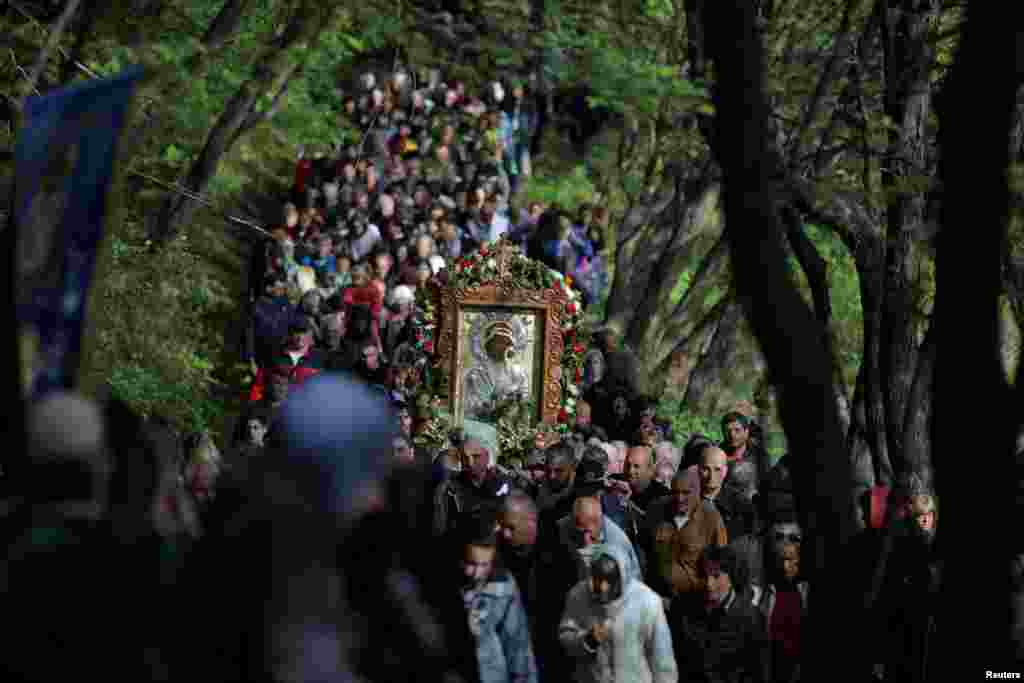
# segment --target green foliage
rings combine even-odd
[[[711,416],[691,413],[685,406],[681,406],[679,401],[663,400],[658,407],[657,415],[661,419],[671,421],[676,445],[682,448],[692,436],[699,434],[703,435],[717,442],[722,439],[720,418]]]
[[[581,164],[576,166],[568,173],[564,175],[550,175],[538,173],[531,178],[526,190],[526,202],[538,201],[547,204],[557,203],[565,209],[573,211],[581,204],[591,201],[596,191],[592,181],[588,177],[584,166]]]
[[[580,34],[573,20],[567,20],[560,29],[551,33],[548,38],[550,43],[563,49],[583,53],[582,67],[568,69],[566,76],[569,80],[586,81],[595,93],[588,101],[591,107],[604,106],[616,111],[644,116],[655,116],[664,100],[672,101],[674,105],[711,111],[710,93],[705,87],[681,77],[679,65],[664,63],[659,57],[659,46],[632,43],[618,44],[620,38],[602,30]]]
[[[122,212],[121,221],[108,226],[109,268],[102,270],[90,298],[90,324],[96,335],[95,349],[88,358],[82,382],[86,389],[108,383],[113,393],[144,415],[159,414],[168,417],[181,429],[222,433],[224,420],[238,406],[227,398],[222,388],[241,385],[237,351],[225,334],[239,315],[239,278],[244,271],[238,244],[225,230],[222,220],[201,214],[185,235],[156,255],[149,253],[141,232],[140,213],[130,210]]]
[[[168,406],[180,406],[181,412],[174,416],[190,430],[200,430],[213,429],[224,416],[226,405],[222,400],[213,400],[208,392],[196,393],[196,388],[187,385],[178,380],[164,376],[152,368],[140,364],[132,363],[113,368],[109,381],[114,395],[127,403],[146,417],[155,413],[166,414]]]

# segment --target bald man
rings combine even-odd
[[[706,504],[711,505],[718,511],[727,530],[730,538],[738,538],[752,532],[757,525],[754,504],[744,496],[741,490],[728,484],[729,467],[727,455],[724,450],[716,446],[708,446],[703,450],[699,467],[701,486],[701,494]]]
[[[537,577],[537,560],[536,545],[538,534],[538,513],[536,504],[526,493],[517,490],[502,499],[498,515],[500,556],[506,569],[513,575],[519,588],[527,614],[531,621],[535,618],[535,608]]]
[[[630,501],[640,509],[646,511],[652,502],[670,495],[669,487],[655,479],[656,461],[654,450],[650,446],[638,445],[628,449],[622,474],[612,477],[628,482],[631,492]]]
[[[699,468],[701,483],[701,495],[706,500],[715,501],[721,491],[728,473],[728,459],[724,450],[715,446],[708,446],[703,451]]]
[[[647,584],[665,598],[695,599],[703,595],[704,585],[698,574],[698,560],[704,548],[709,545],[726,545],[728,536],[720,514],[713,505],[702,503],[700,495],[701,486],[694,468],[679,470],[672,481],[670,497],[654,503],[648,512],[645,539],[648,568]]]
[[[562,547],[569,550],[575,562],[577,573],[576,582],[589,578],[589,565],[594,556],[607,546],[618,547],[627,559],[627,569],[630,577],[642,580],[639,561],[632,543],[623,530],[604,515],[600,499],[588,496],[575,500],[572,516],[563,518],[559,523],[559,536]]]

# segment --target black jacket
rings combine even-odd
[[[752,603],[749,595],[733,593],[725,609],[717,609],[707,612],[700,606],[681,600],[674,600],[668,616],[681,681],[712,683],[767,683],[771,676],[770,649],[763,617]]]

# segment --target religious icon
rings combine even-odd
[[[463,375],[461,380],[463,417],[469,419],[491,423],[496,422],[499,408],[511,401],[535,406],[537,390],[534,384],[536,360],[537,313],[533,311],[523,312],[466,310],[463,315],[464,338],[469,342],[464,346]]]

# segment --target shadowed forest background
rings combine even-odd
[[[979,446],[1003,458],[991,466],[1012,485],[1010,449],[1018,428],[1020,355],[1024,315],[1024,224],[1020,219],[1024,117],[1020,38],[1002,30],[997,9],[977,20],[991,35],[991,56],[962,47],[966,2],[918,0],[757,0],[745,9],[699,0],[390,2],[317,0],[127,0],[118,3],[9,0],[0,9],[0,86],[9,123],[0,132],[0,176],[7,185],[13,172],[11,149],[32,67],[49,40],[52,52],[32,93],[115,73],[133,63],[148,69],[122,142],[106,242],[98,265],[82,379],[87,391],[109,382],[115,394],[144,414],[164,414],[180,429],[224,435],[251,377],[240,359],[251,231],[225,214],[271,228],[292,180],[298,148],[329,150],[360,141],[339,113],[346,91],[365,70],[399,61],[414,69],[440,67],[475,89],[506,73],[535,73],[555,84],[555,118],[544,128],[532,177],[517,201],[607,205],[613,215],[606,238],[614,268],[612,287],[590,316],[616,330],[641,359],[643,391],[656,397],[682,443],[696,431],[718,438],[720,415],[740,404],[762,421],[773,456],[792,451],[808,459],[800,487],[825,498],[845,487],[851,497],[912,471],[943,491],[938,433],[959,428],[942,446],[961,455]],[[820,501],[817,529],[836,558],[854,525]],[[1013,514],[1009,487],[989,514]],[[980,81],[989,81],[993,98],[979,101]],[[167,189],[177,183],[204,202]],[[823,604],[843,605],[841,597],[824,595]],[[967,504],[953,497],[944,514]],[[952,586],[969,577],[951,570]]]

